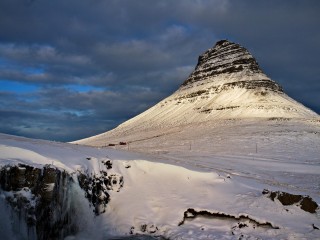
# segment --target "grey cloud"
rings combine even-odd
[[[52,89],[45,89],[38,93],[40,107],[45,109],[50,107],[50,109],[57,111],[74,111],[83,112],[80,114],[91,114],[98,115],[103,118],[110,116],[115,119],[123,119],[138,113],[144,110],[145,100],[148,99],[148,106],[158,100],[159,97],[157,92],[153,92],[147,89],[135,89],[135,91],[124,91],[120,92],[112,91],[95,91],[83,92],[81,93],[61,88],[56,88]]]
[[[111,127],[115,126],[114,121],[104,121],[92,119],[88,121],[86,116],[81,117],[69,114],[51,114],[37,113],[26,111],[4,111],[0,110],[0,114],[8,119],[0,118],[0,131],[3,133],[12,134],[45,139],[52,140],[69,141],[81,138],[82,137],[100,133]],[[96,126],[93,130],[90,126]]]
[[[74,76],[84,74],[82,69],[85,68],[90,71],[91,62],[89,58],[82,55],[59,53],[55,48],[48,46],[43,46],[35,45],[29,46],[10,44],[0,44],[0,54],[6,62],[6,66],[1,68],[0,69],[0,77],[17,81],[24,81],[48,83],[63,82],[74,82]]]
[[[157,102],[159,98],[159,94],[148,89],[135,89],[135,91],[121,92],[116,92],[90,91],[81,93],[63,88],[46,88],[34,93],[25,94],[25,98],[33,98],[35,101],[20,100],[21,96],[17,95],[15,96],[5,92],[0,92],[0,99],[3,104],[0,109],[0,113],[1,132],[48,139],[70,141],[82,137],[86,137],[100,133],[118,125],[124,120],[134,116]]]
[[[104,131],[139,113],[176,90],[193,69],[199,55],[214,44],[218,39],[225,38],[238,42],[251,51],[267,74],[282,85],[289,95],[320,113],[319,83],[320,69],[319,70],[320,41],[319,24],[320,2],[315,0],[306,1],[292,0],[277,1],[221,0],[179,0],[175,1],[123,0],[80,0],[58,1],[1,0],[0,5],[0,79],[38,85],[38,91],[26,93],[0,93],[3,114],[0,118],[2,125],[1,131],[28,136],[65,140],[72,140]],[[92,90],[80,91],[70,85],[97,87],[100,91]],[[10,108],[14,111],[4,113]]]

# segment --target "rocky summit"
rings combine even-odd
[[[270,90],[281,92],[284,90],[279,85],[266,77],[262,76],[263,72],[259,66],[256,60],[248,51],[248,50],[238,44],[225,40],[221,40],[216,43],[214,47],[207,50],[206,52],[199,56],[198,63],[195,69],[185,81],[180,88],[183,89],[188,88],[205,81],[208,79],[213,79],[220,76],[231,76],[236,74],[240,77],[247,76],[249,77],[256,76],[257,79],[250,79],[250,82],[245,83],[242,81],[238,81],[238,87],[244,87],[250,89],[258,87],[264,87]]]
[[[227,40],[221,40],[216,43],[214,47],[207,50],[206,52],[199,56],[198,63],[195,69],[188,78],[181,86],[186,86],[198,81],[204,80],[210,77],[213,77],[226,73],[230,74],[238,72],[244,72],[249,75],[251,75],[254,73],[263,73],[259,66],[257,62],[249,52],[244,48],[238,44],[230,42]]]

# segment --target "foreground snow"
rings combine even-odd
[[[296,159],[280,159],[276,157],[280,152],[281,146],[273,149],[275,153],[263,154],[258,152],[245,155],[245,151],[239,151],[238,155],[221,151],[216,155],[209,151],[187,150],[189,143],[184,144],[185,148],[177,147],[168,152],[161,152],[161,145],[157,152],[154,145],[150,149],[158,154],[145,154],[121,151],[108,148],[97,148],[68,144],[27,139],[0,134],[0,166],[14,165],[20,163],[40,167],[49,164],[64,170],[72,174],[80,170],[97,175],[103,167],[101,162],[110,158],[114,166],[108,171],[123,177],[123,187],[116,187],[109,191],[110,199],[105,212],[95,217],[82,190],[77,189],[79,211],[82,215],[78,222],[82,227],[82,232],[67,239],[109,239],[113,236],[120,236],[136,234],[161,236],[172,239],[258,239],[319,239],[320,231],[316,229],[320,227],[319,209],[316,213],[306,212],[296,205],[283,206],[276,198],[274,202],[261,192],[265,189],[276,191],[283,191],[295,194],[309,195],[318,203],[320,202],[319,189],[320,175],[319,142],[319,136],[304,134],[306,145],[314,144],[303,153],[296,151]],[[1,236],[9,236],[14,233],[8,223],[1,221],[0,232]],[[5,219],[10,220],[8,212]],[[289,147],[293,151],[295,147]]]

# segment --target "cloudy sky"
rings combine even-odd
[[[320,1],[276,0],[261,1],[247,0],[119,0],[0,0],[0,132],[36,138],[64,141],[76,140],[106,131],[145,110],[176,90],[196,66],[198,55],[214,45],[218,39],[227,39],[239,43],[253,54],[267,75],[282,85],[289,95],[320,114],[320,16]]]

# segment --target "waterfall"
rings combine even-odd
[[[34,167],[20,164],[17,166],[6,166],[1,168],[0,173],[0,208],[1,214],[0,231],[0,235],[5,237],[5,239],[24,239],[28,240],[39,239],[63,239],[68,236],[72,236],[77,234],[81,231],[85,231],[92,221],[94,215],[93,211],[89,207],[89,203],[79,185],[77,177],[70,174],[51,165],[46,165],[41,169]]]

